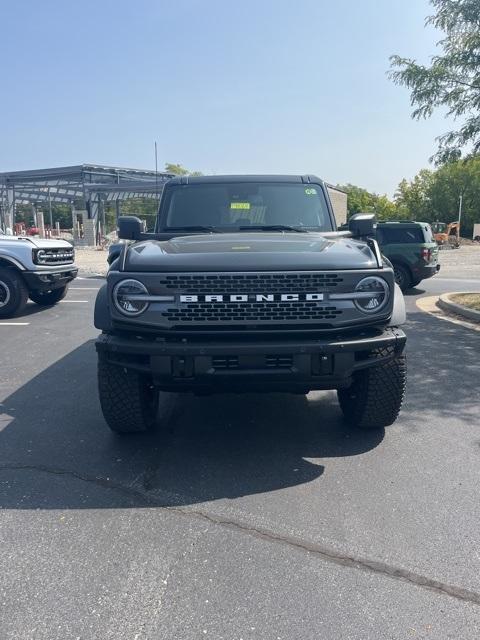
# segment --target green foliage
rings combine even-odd
[[[52,203],[52,211],[53,227],[58,221],[60,224],[60,229],[70,229],[72,226],[72,217],[70,205],[56,203]],[[28,228],[34,225],[34,217],[31,205],[16,205],[15,220],[16,223],[24,222]],[[50,219],[48,205],[46,203],[42,205],[40,203],[37,207],[38,210],[43,212],[45,226],[50,226]]]
[[[165,172],[181,176],[184,175],[195,176],[199,176],[204,175],[198,171],[191,171],[187,169],[180,164],[170,163],[165,163]]]
[[[385,195],[379,195],[368,191],[355,185],[348,184],[337,186],[348,194],[347,206],[348,216],[361,212],[365,213],[370,212],[376,214],[377,219],[383,220],[388,219],[397,219],[402,215],[393,202]]]
[[[402,180],[395,195],[395,205],[398,210],[403,208],[408,218],[429,222],[433,222],[437,220],[448,223],[458,219],[459,197],[463,196],[463,206],[461,230],[461,235],[465,237],[471,237],[474,223],[480,221],[480,155],[444,164],[435,171],[423,170],[410,182]]]
[[[373,211],[374,201],[374,194],[369,193],[366,189],[350,184],[336,186],[348,194],[347,206],[348,216],[361,212],[368,212]]]
[[[389,75],[395,83],[406,86],[411,92],[411,103],[414,108],[412,117],[417,119],[430,117],[437,108],[446,109],[449,116],[461,119],[462,125],[456,130],[447,132],[438,138],[439,148],[434,158],[438,164],[458,160],[465,148],[473,148],[474,154],[480,151],[480,0],[430,0],[436,11],[434,15],[427,18],[427,23],[445,32],[445,36],[438,44],[442,53],[433,57],[430,65],[423,65],[412,59],[395,55],[391,57],[391,70]]]
[[[410,183],[404,179],[401,181],[394,196],[397,209],[404,211],[405,217],[409,219],[414,219],[422,221],[428,221],[431,215],[430,188],[433,180],[434,172],[424,169],[419,172]]]
[[[338,186],[348,193],[348,216],[360,212],[373,212],[379,220],[398,220],[405,219],[429,222],[440,221],[449,223],[458,219],[459,197],[463,196],[463,205],[461,233],[464,237],[471,237],[474,223],[480,223],[480,155],[472,155],[465,159],[445,164],[434,170],[423,169],[410,181],[403,179],[398,186],[393,202],[386,196],[369,192],[362,188],[350,184]]]

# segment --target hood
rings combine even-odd
[[[0,240],[2,243],[6,242],[10,242],[13,244],[18,244],[19,242],[28,243],[37,248],[44,249],[67,248],[72,248],[72,244],[63,239],[43,239],[35,237],[18,236],[6,235],[0,234]]]
[[[145,241],[133,244],[128,249],[125,264],[125,271],[141,272],[164,271],[170,272],[197,271],[318,270],[361,269],[378,268],[375,256],[371,250],[365,243],[342,236],[327,236],[316,233],[297,233],[287,232],[257,233],[247,232],[245,233],[197,235],[173,238],[167,241]]]

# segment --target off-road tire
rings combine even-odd
[[[391,425],[397,418],[404,399],[406,380],[406,359],[404,355],[400,355],[380,365],[364,369],[355,373],[352,385],[346,389],[339,389],[337,393],[341,409],[348,423],[361,429],[379,429]],[[388,351],[378,349],[377,356],[387,355]]]
[[[68,286],[64,286],[45,293],[37,291],[31,291],[29,295],[30,299],[37,304],[43,306],[49,306],[54,305],[63,299],[64,299],[67,294],[68,290]]]
[[[396,282],[399,286],[403,293],[413,286],[412,282],[412,278],[408,268],[402,265],[398,264],[394,264],[394,274]]]
[[[0,300],[2,303],[0,307],[0,318],[9,318],[20,314],[24,309],[28,300],[28,289],[20,273],[11,268],[0,268]]]
[[[159,391],[153,387],[148,378],[136,372],[105,362],[100,359],[98,363],[98,386],[100,402],[104,417],[111,430],[117,433],[122,434],[148,431],[155,427],[159,403]]]

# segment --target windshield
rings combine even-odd
[[[332,223],[323,191],[320,185],[283,183],[262,183],[231,183],[213,184],[203,183],[173,186],[167,190],[166,199],[162,206],[159,223],[159,231],[179,230],[228,232],[229,231],[269,230],[288,231],[333,231]]]

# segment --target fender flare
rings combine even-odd
[[[97,294],[94,310],[94,324],[96,328],[102,331],[110,331],[112,328],[108,295],[108,287],[106,283],[100,288]]]
[[[406,311],[405,300],[402,292],[399,286],[395,282],[394,295],[394,301],[392,315],[390,320],[388,326],[400,326],[406,322]]]
[[[11,256],[3,254],[0,254],[0,265],[2,261],[3,261],[7,262],[21,271],[25,271],[26,270],[24,266],[15,258]]]

